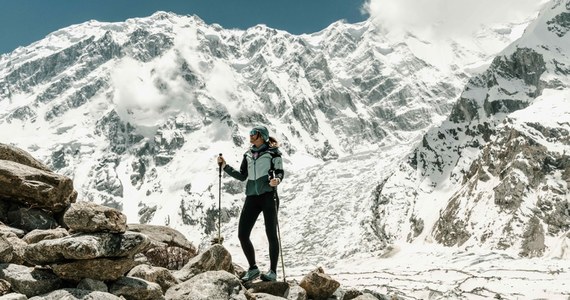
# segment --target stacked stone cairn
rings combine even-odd
[[[301,282],[257,282],[244,285],[239,279],[245,273],[242,267],[233,264],[230,253],[220,244],[213,245],[201,253],[179,232],[169,227],[138,224],[127,224],[126,216],[118,210],[89,202],[76,201],[77,195],[71,179],[56,173],[21,149],[0,143],[0,300],[58,300],[91,299],[111,300],[115,299],[140,300],[180,299],[205,300],[228,299],[283,299],[306,300],[337,299],[341,300],[386,299],[381,295],[361,292],[356,290],[343,291],[338,282],[331,278],[320,268],[306,275]]]

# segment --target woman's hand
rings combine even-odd
[[[224,169],[226,165],[225,159],[222,156],[218,156],[217,159],[218,166],[221,166],[222,169]]]
[[[273,187],[275,187],[279,185],[280,183],[280,179],[278,178],[274,178],[270,180],[269,185]]]

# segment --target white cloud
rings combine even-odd
[[[116,66],[112,75],[113,84],[115,88],[114,101],[117,107],[117,111],[123,120],[131,123],[150,126],[154,125],[156,117],[156,113],[162,106],[166,104],[167,98],[158,91],[153,83],[153,77],[148,67],[142,63],[132,59],[127,58]]]
[[[153,129],[157,125],[179,112],[189,110],[188,104],[192,95],[180,75],[179,60],[173,50],[149,63],[143,63],[130,58],[126,58],[116,65],[111,76],[114,88],[114,95],[113,100],[116,106],[116,110],[123,121],[143,127]],[[155,134],[151,131],[147,134]]]
[[[535,15],[545,0],[368,0],[363,7],[364,12],[369,14],[373,20],[390,31],[399,30],[416,32],[421,31],[428,31],[437,36],[458,36],[468,35],[479,29],[482,24],[487,25],[501,23],[522,21]]]

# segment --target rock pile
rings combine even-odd
[[[24,151],[4,144],[0,144],[0,300],[97,299],[155,300],[166,299],[190,299],[194,300],[229,299],[292,299],[296,300],[315,299],[376,299],[372,295],[359,292],[340,292],[339,283],[325,274],[320,268],[310,273],[302,280],[300,285],[293,282],[265,282],[251,283],[245,286],[238,280],[243,268],[233,264],[230,253],[221,245],[214,245],[198,255],[196,248],[178,231],[162,226],[127,224],[126,216],[118,210],[88,202],[76,201],[77,195],[71,179],[54,173]]]

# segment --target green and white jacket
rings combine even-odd
[[[241,181],[247,180],[245,192],[247,196],[254,195],[260,195],[268,192],[272,192],[275,189],[269,185],[269,170],[275,170],[275,177],[280,179],[282,181],[284,177],[283,165],[280,151],[276,148],[270,148],[266,143],[258,148],[252,146],[244,155],[239,171],[226,164],[224,171],[232,177]]]

